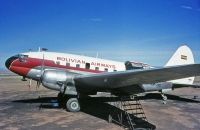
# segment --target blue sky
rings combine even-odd
[[[99,57],[122,61],[131,60],[142,61],[153,65],[160,66],[164,65],[173,53],[180,45],[187,44],[194,51],[196,62],[200,62],[200,0],[0,0],[0,68],[4,68],[4,63],[7,58],[15,54],[28,51],[30,49],[37,50],[38,46],[47,48],[51,51],[66,52],[95,56],[98,51]]]

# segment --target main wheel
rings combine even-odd
[[[69,98],[66,103],[66,109],[71,112],[76,112],[80,111],[80,105],[77,98]]]

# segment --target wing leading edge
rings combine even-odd
[[[169,67],[149,69],[143,70],[131,70],[119,72],[102,73],[98,74],[88,75],[81,75],[75,78],[76,89],[79,91],[83,91],[102,90],[107,90],[125,87],[130,86],[136,86],[142,84],[150,84],[154,83],[163,82],[171,80],[184,78],[187,77],[196,76],[200,75],[200,64],[192,64],[188,65],[174,66]]]

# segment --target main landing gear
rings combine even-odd
[[[76,112],[80,111],[80,106],[77,96],[72,96],[60,93],[58,95],[58,100],[60,107],[66,108],[67,111],[72,112]]]
[[[69,98],[66,102],[66,104],[65,105],[67,110],[71,112],[76,112],[80,111],[80,105],[77,98]]]

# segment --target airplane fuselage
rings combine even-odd
[[[59,53],[51,52],[30,52],[26,53],[22,53],[12,57],[7,60],[6,65],[7,66],[9,70],[22,76],[24,76],[32,79],[37,80],[41,77],[42,70],[51,69],[61,69],[71,73],[78,74],[92,74],[106,72],[120,71],[124,71],[126,69],[124,63],[122,62],[118,62],[110,60],[105,60],[103,59],[84,56],[78,55]]]

